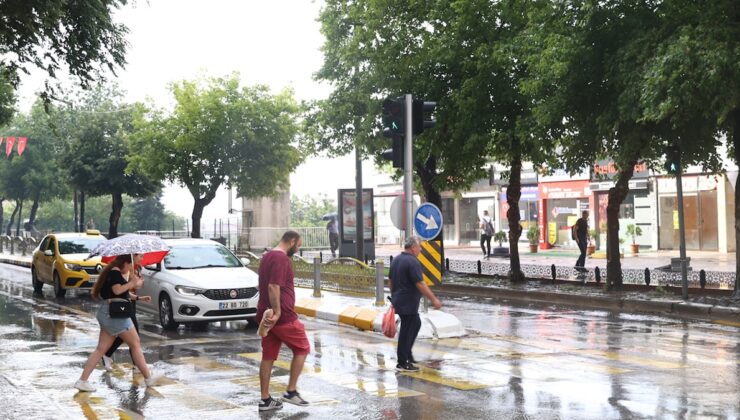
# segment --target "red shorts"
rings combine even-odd
[[[310,345],[303,324],[297,319],[294,321],[273,326],[265,337],[262,338],[262,360],[277,360],[281,345],[284,343],[292,350],[294,356],[306,355],[310,353]]]

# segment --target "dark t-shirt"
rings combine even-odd
[[[579,218],[576,223],[576,234],[579,240],[582,241],[586,241],[588,236],[588,222],[582,218]]]
[[[117,270],[110,270],[108,274],[107,278],[105,282],[102,286],[100,292],[100,297],[103,299],[119,298],[128,299],[128,291],[127,291],[120,295],[116,295],[111,288],[116,284],[124,285],[128,282],[124,278],[121,272]]]
[[[402,315],[408,315],[418,313],[419,305],[422,295],[416,285],[417,283],[422,281],[422,269],[419,260],[411,254],[404,252],[393,259],[390,269],[389,277],[392,285],[392,303],[397,314]]]
[[[280,285],[280,297],[281,315],[276,324],[282,324],[291,322],[297,320],[298,316],[294,309],[295,302],[294,275],[290,258],[283,252],[279,250],[273,250],[263,256],[259,268],[259,299],[257,309],[257,322],[261,322],[264,312],[271,307],[269,297],[268,284]]]

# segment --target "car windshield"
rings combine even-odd
[[[164,260],[164,264],[167,269],[190,269],[212,267],[241,267],[242,265],[238,259],[226,248],[220,245],[216,244],[214,245],[177,245],[170,247],[170,251],[166,256]]]
[[[60,254],[75,254],[88,253],[106,239],[103,238],[72,238],[68,239],[60,239],[58,245]]]

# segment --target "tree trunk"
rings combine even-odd
[[[203,200],[196,197],[192,213],[192,227],[191,238],[201,238],[201,234],[200,230],[201,226],[201,220],[204,208],[208,204]]]
[[[733,125],[733,136],[732,141],[734,148],[734,157],[736,164],[740,165],[740,108],[735,108],[732,113]],[[740,249],[740,195],[737,191],[740,179],[740,170],[736,178],[735,193],[735,216],[736,256]],[[740,281],[738,278],[740,275],[740,259],[736,258],[736,278],[734,288],[734,294],[736,298],[740,298]]]
[[[442,197],[437,187],[435,186],[434,181],[437,174],[437,163],[435,155],[430,155],[424,163],[423,165],[419,164],[416,165],[416,172],[419,177],[422,188],[424,192],[424,197],[425,201],[435,205],[442,211]],[[442,263],[442,273],[445,269],[444,234],[444,228],[442,228],[435,240],[440,242],[440,246]]]
[[[1,198],[0,199],[0,232],[1,232],[2,227],[4,224],[4,204],[5,198],[3,197]]]
[[[112,239],[118,237],[118,226],[121,213],[123,206],[122,193],[112,193],[112,202],[111,213],[109,219],[109,232],[108,239]]]
[[[20,204],[19,200],[16,200],[16,205],[9,222],[6,228],[6,235],[9,236],[12,234],[12,227],[15,220],[16,215],[18,212]]]
[[[30,232],[33,237],[36,237],[37,230],[35,228],[35,220],[36,218],[40,200],[40,193],[37,193],[32,204],[31,211],[30,209],[29,219],[28,223],[24,225],[24,230]]]
[[[20,236],[20,230],[22,219],[23,199],[21,199],[20,202],[19,206],[19,210],[17,218],[16,229],[16,236]]]
[[[74,228],[73,228],[75,232],[79,232],[78,203],[78,192],[75,188],[73,196],[74,210],[74,215],[73,220]]]
[[[607,273],[606,282],[608,290],[622,290],[623,280],[621,267],[619,233],[619,215],[620,207],[629,192],[629,182],[633,175],[637,159],[634,159],[626,164],[626,167],[620,169],[615,186],[610,189],[608,194],[607,217]]]
[[[511,281],[516,282],[526,281],[524,274],[521,270],[521,266],[518,245],[522,230],[520,219],[519,203],[521,195],[521,166],[522,168],[521,156],[519,152],[519,140],[513,140],[513,150],[515,154],[510,163],[510,177],[509,184],[507,188],[507,201],[509,208],[507,212],[507,218],[509,226],[510,266],[509,276]]]
[[[85,221],[85,217],[86,197],[84,191],[80,191],[79,198],[79,216],[78,220],[79,226],[78,232],[86,232]]]

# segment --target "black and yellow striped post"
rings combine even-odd
[[[430,286],[441,285],[442,281],[442,246],[441,241],[424,241],[421,245],[421,252],[418,258],[421,263],[423,278],[426,284]]]

